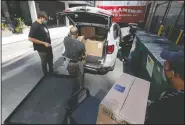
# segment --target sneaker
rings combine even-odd
[[[49,74],[58,74],[60,72],[55,71],[51,70],[53,71],[49,71]]]
[[[49,68],[49,73],[53,73],[54,71],[52,67],[50,70]]]

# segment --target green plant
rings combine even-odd
[[[2,23],[1,24],[1,28],[2,30],[6,30],[7,28],[6,24]]]
[[[24,20],[20,17],[21,18],[16,18],[17,22],[17,27],[22,28],[24,28],[22,27],[26,24],[24,24]]]
[[[24,22],[24,21],[21,17],[19,18],[15,18],[17,21],[17,25],[15,29],[16,32],[21,32],[25,25]]]
[[[16,32],[20,33],[21,32],[21,28],[17,27],[15,29]]]

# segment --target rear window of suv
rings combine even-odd
[[[73,20],[73,21],[77,23],[77,22],[86,23],[90,23],[101,24],[108,25],[108,17],[104,17],[100,15],[88,13],[78,12],[79,13],[75,13],[68,16]]]

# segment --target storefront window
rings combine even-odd
[[[181,30],[184,26],[184,12],[181,12],[183,8],[183,2],[176,1],[172,1],[172,3],[167,16],[164,23],[164,29],[163,33],[166,37],[167,35],[169,39],[173,41],[177,41],[176,40],[178,37],[181,31]],[[174,34],[169,36],[168,34],[170,30],[172,30],[172,33],[169,34]],[[173,29],[170,29],[172,27],[173,25]],[[183,22],[182,20],[183,18]],[[179,15],[180,14],[182,15]]]
[[[47,22],[48,27],[52,27],[61,26],[65,25],[65,18],[63,17],[57,18],[59,19],[55,18],[58,16],[56,14],[59,12],[63,12],[61,11],[65,10],[65,4],[63,2],[57,1],[36,1],[36,5],[37,13],[40,11],[45,11],[47,14],[49,18],[48,23]],[[53,8],[54,7],[56,8]]]
[[[157,32],[162,22],[163,17],[165,13],[166,9],[168,5],[168,3],[164,4],[159,6],[158,7],[152,21],[152,26],[151,30],[153,30],[150,32],[154,33],[158,33]]]
[[[177,23],[176,27],[184,30],[184,8],[179,19]]]
[[[174,25],[175,25],[175,23],[178,17],[180,12],[183,5],[183,3],[181,2],[176,1],[172,1],[171,6],[170,8],[167,16],[164,23],[165,26]]]
[[[174,26],[178,18],[180,12],[183,6],[183,1],[171,1],[171,5],[169,9],[168,13],[164,20],[163,25],[164,26],[163,31],[163,35],[166,36],[169,30],[172,25]],[[161,24],[166,10],[168,5],[168,2],[162,5],[159,5],[153,18],[151,25],[150,32],[153,33],[157,33]],[[178,22],[175,27],[176,28],[182,27],[183,24],[184,26],[184,11],[183,11],[181,16],[180,17]]]

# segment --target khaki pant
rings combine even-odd
[[[78,80],[80,85],[80,88],[84,88],[84,76],[83,65],[81,61],[80,61],[76,63],[70,62],[69,62],[67,70],[68,70],[69,74],[69,75],[77,77]]]
[[[53,72],[53,54],[52,49],[50,49],[46,52],[38,52],[39,56],[40,56],[41,60],[42,69],[45,76],[48,72],[47,65],[49,66],[49,72]]]
[[[66,57],[63,58],[65,58],[64,65],[65,69],[68,71],[69,75],[77,77],[78,80],[80,85],[80,88],[83,88],[84,86],[84,75],[83,62],[82,61],[74,62],[76,63],[69,61],[72,60]]]

